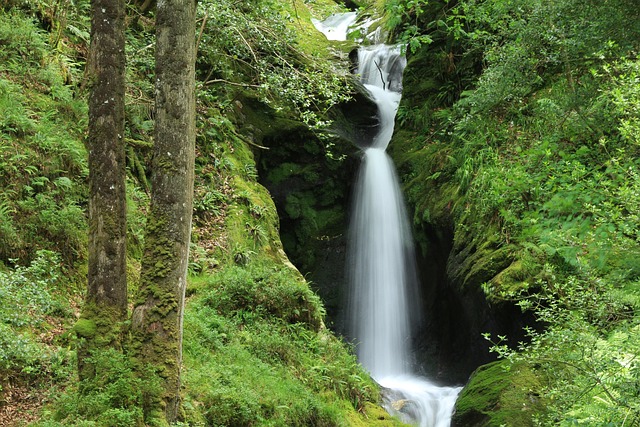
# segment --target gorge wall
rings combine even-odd
[[[439,153],[429,158],[404,157],[416,149],[411,132],[400,125],[389,150],[397,162],[401,176],[409,192],[406,196],[413,219],[414,237],[417,243],[418,265],[422,287],[421,298],[424,316],[414,340],[414,356],[428,376],[447,382],[464,383],[475,368],[495,359],[489,352],[489,345],[481,333],[521,336],[520,329],[527,321],[518,308],[508,304],[492,304],[486,301],[481,285],[510,265],[513,259],[508,250],[498,247],[491,233],[483,234],[465,233],[456,226],[450,209],[459,201],[447,188],[429,179],[409,180],[416,172],[412,163],[418,161],[433,162]],[[344,312],[346,236],[352,185],[358,160],[355,145],[343,138],[334,147],[334,156],[324,156],[323,143],[315,135],[302,129],[279,128],[263,138],[262,143],[270,149],[259,152],[258,164],[261,181],[269,190],[275,200],[280,218],[282,240],[287,253],[323,299],[327,311],[329,324],[337,333],[344,333]],[[365,118],[373,116],[370,101],[360,95],[351,105],[341,107],[340,118],[345,112],[360,111],[359,122],[362,126],[339,133],[349,135],[367,133],[373,124]],[[416,99],[416,79],[421,75],[415,70],[419,61],[413,59],[406,73],[404,106]]]

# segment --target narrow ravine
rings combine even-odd
[[[359,147],[362,151],[362,159],[357,181],[355,185],[348,252],[349,298],[349,337],[354,340],[359,361],[385,390],[385,408],[405,421],[423,427],[444,427],[450,424],[452,410],[460,388],[438,386],[426,379],[415,374],[417,368],[410,358],[412,329],[420,317],[419,290],[412,239],[402,194],[393,162],[385,151],[393,135],[395,116],[401,96],[403,71],[406,61],[398,46],[381,45],[359,48],[357,74],[378,107],[379,132],[367,146]],[[325,21],[316,23],[317,28],[335,40],[345,40],[348,28],[345,22],[353,23],[351,14],[331,17]]]

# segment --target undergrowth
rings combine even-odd
[[[322,426],[343,425],[348,413],[363,409],[365,402],[378,401],[378,389],[357,363],[355,357],[340,341],[318,324],[322,311],[319,301],[290,269],[275,270],[270,266],[255,262],[243,267],[230,267],[214,277],[200,279],[185,318],[185,357],[188,362],[184,378],[188,391],[187,405],[202,416],[207,425],[217,426],[250,424],[261,425]]]
[[[38,249],[56,250],[70,264],[85,257],[86,235],[83,205],[86,199],[84,181],[87,177],[86,152],[81,140],[86,124],[86,106],[84,100],[76,98],[64,76],[66,72],[75,74],[80,72],[60,63],[67,57],[48,43],[48,35],[35,22],[18,12],[0,13],[0,102],[0,185],[4,189],[0,195],[0,262],[8,263],[10,258],[27,262]]]
[[[476,249],[474,268],[495,258],[509,260],[492,269],[484,283],[474,283],[493,305],[516,304],[537,318],[537,327],[526,330],[527,342],[515,343],[508,337],[489,337],[498,355],[507,359],[503,366],[527,366],[544,380],[539,392],[550,398],[543,409],[528,418],[533,425],[632,425],[640,421],[638,402],[640,373],[637,357],[639,251],[640,231],[637,215],[640,200],[639,171],[638,82],[638,11],[636,3],[625,0],[604,3],[564,0],[555,2],[535,1],[462,1],[450,9],[439,2],[429,2],[430,7],[440,5],[439,15],[426,17],[410,11],[408,5],[427,2],[397,1],[432,41],[409,60],[407,92],[400,116],[404,133],[397,154],[406,175],[408,199],[416,206],[414,222],[453,228],[455,250]],[[410,70],[433,62],[431,72]]]

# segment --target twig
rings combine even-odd
[[[374,63],[376,66],[379,72],[383,86],[383,90],[386,90],[386,83],[383,76],[383,73],[380,66],[379,65],[375,60]]]
[[[234,82],[223,79],[212,79],[214,80],[209,80],[204,82],[203,85],[208,85],[218,83],[223,83],[236,86],[245,87],[261,88],[261,86],[260,85],[241,83]]]
[[[242,39],[249,49],[253,57],[257,64],[258,61],[257,57],[254,51],[251,46],[247,41],[239,30],[234,26],[231,27],[238,33],[238,34]]]
[[[199,47],[206,23],[208,19],[208,10],[203,18],[202,26],[201,24],[200,30],[196,44],[196,52],[197,52]]]
[[[269,147],[262,146],[249,140],[246,140],[247,143],[261,149],[267,150],[271,150],[270,149]]]

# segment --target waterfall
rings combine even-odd
[[[408,374],[409,345],[408,340],[411,335],[411,329],[409,301],[417,301],[409,295],[416,288],[414,254],[402,196],[393,163],[385,151],[393,133],[395,113],[400,99],[400,92],[389,90],[400,77],[405,63],[399,49],[381,45],[360,50],[358,71],[365,86],[378,106],[380,130],[369,147],[363,149],[361,165],[355,188],[348,252],[349,280],[351,288],[349,306],[350,317],[349,322],[350,334],[358,343],[356,348],[359,360],[377,380],[390,375]]]
[[[393,134],[395,118],[402,91],[402,74],[406,61],[398,47],[382,45],[358,49],[358,73],[362,82],[377,105],[380,130],[368,147],[362,147],[362,159],[355,187],[348,252],[350,292],[349,303],[351,337],[355,342],[359,361],[385,390],[385,408],[405,421],[423,427],[449,427],[452,412],[460,387],[441,387],[413,373],[414,367],[410,357],[412,326],[419,315],[418,294],[419,285],[416,271],[413,244],[402,195],[393,163],[385,151]],[[326,20],[319,29],[326,32],[329,25]],[[338,22],[344,21],[337,18],[331,18]],[[345,38],[348,31],[342,29]]]
[[[330,40],[342,41],[346,40],[348,29],[355,23],[357,16],[356,12],[350,12],[348,13],[343,13],[333,14],[323,21],[312,19],[312,21],[316,28],[320,31]]]

